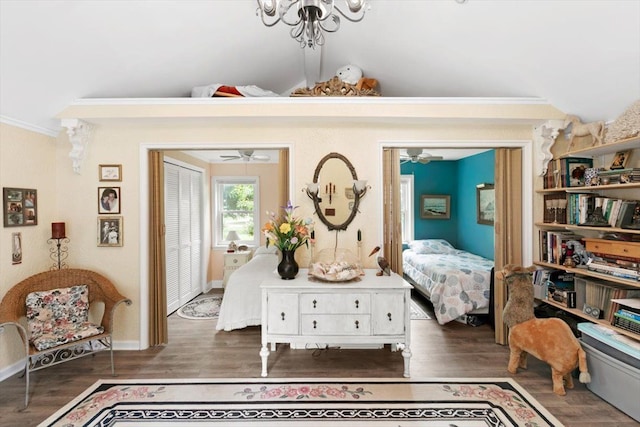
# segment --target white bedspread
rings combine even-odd
[[[264,279],[272,275],[277,275],[276,269],[280,258],[276,252],[262,253],[256,252],[250,261],[236,270],[229,278],[224,293],[216,329],[228,331],[261,324],[261,294],[260,285]]]
[[[494,261],[460,250],[456,250],[446,254],[418,254],[408,248],[403,253],[403,272],[414,281],[418,290],[429,298],[433,305],[436,318],[440,324],[445,324],[463,315],[489,306],[490,291],[491,269],[494,265]]]

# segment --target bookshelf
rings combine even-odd
[[[630,206],[635,206],[634,202],[640,203],[640,182],[637,178],[640,165],[640,136],[617,142],[593,147],[584,147],[568,152],[559,153],[565,146],[554,147],[554,159],[548,164],[549,172],[536,185],[534,224],[536,231],[534,242],[535,265],[542,268],[573,273],[577,283],[588,282],[592,286],[627,290],[633,299],[640,291],[640,281],[636,278],[617,277],[618,271],[609,262],[622,262],[625,276],[628,269],[640,272],[640,229],[630,229],[630,216],[612,209],[607,212],[609,204]],[[607,327],[621,334],[640,341],[640,333],[615,326],[613,312],[619,305],[613,297],[607,301],[607,318],[596,318],[584,312],[584,296],[578,297],[576,307],[572,308],[550,298],[539,298],[542,302],[571,314],[575,317]],[[630,153],[628,167],[634,172],[622,172],[631,175],[630,182],[625,182],[629,175],[616,177],[605,185],[598,185],[586,175],[577,183],[572,174],[572,167],[592,168],[607,171],[615,155],[620,152]],[[563,264],[565,258],[563,248],[572,247],[572,241],[581,242],[587,254],[599,256],[589,270],[586,265]],[[587,209],[592,214],[596,207],[600,207],[609,226],[593,225],[591,221],[585,221],[583,216]],[[611,271],[610,275],[600,271]],[[590,225],[578,225],[586,222]]]

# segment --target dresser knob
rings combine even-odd
[[[358,308],[359,308],[359,300],[355,300],[355,307]]]
[[[238,261],[237,259],[233,259],[233,262],[234,264],[239,262]]]
[[[391,321],[392,321],[392,315],[391,313],[387,313],[388,320]]]
[[[317,301],[314,299],[312,303],[313,303],[313,307],[315,310],[317,303]]]
[[[281,314],[281,320],[284,321],[285,319],[285,314],[283,311]]]
[[[356,319],[355,324],[356,329],[359,329],[359,321],[357,320]]]
[[[317,321],[314,320],[313,323],[313,329],[316,329],[317,325]]]

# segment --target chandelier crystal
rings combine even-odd
[[[281,21],[287,25],[291,26],[290,35],[300,43],[301,48],[308,47],[313,48],[323,45],[325,41],[324,32],[331,33],[336,32],[340,27],[340,16],[352,22],[358,22],[362,20],[368,7],[367,0],[340,0],[345,5],[341,6],[336,4],[338,0],[257,0],[258,6],[256,14],[260,16],[265,26],[272,27]]]

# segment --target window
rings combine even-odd
[[[414,213],[413,207],[414,193],[414,175],[401,175],[400,182],[400,205],[401,225],[402,241],[407,242],[414,239],[414,219],[413,221]]]
[[[242,176],[234,177],[213,177],[213,183],[212,187],[214,204],[213,213],[214,223],[212,227],[214,234],[213,240],[218,247],[226,246],[230,243],[226,238],[230,230],[236,231],[241,238],[235,243],[256,246],[260,245],[260,235],[259,182],[258,177]]]

